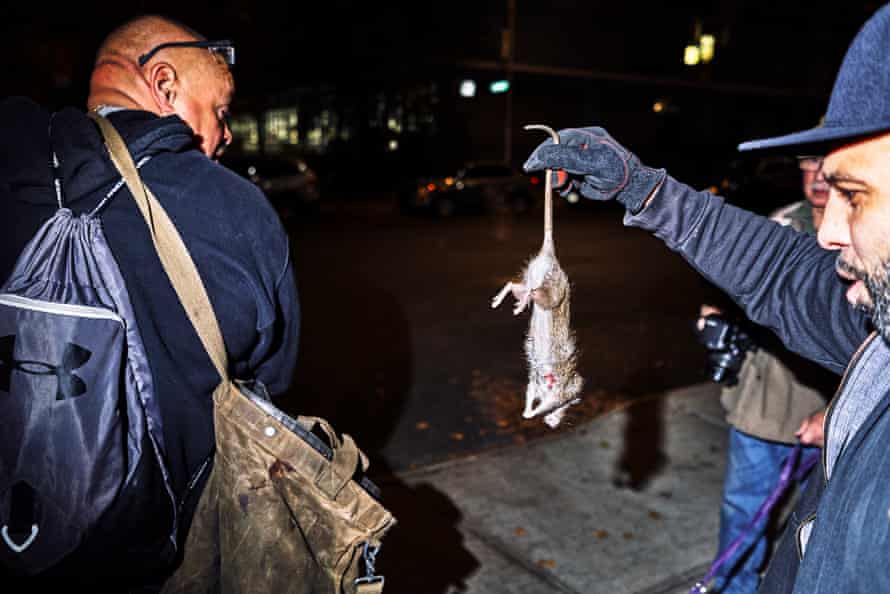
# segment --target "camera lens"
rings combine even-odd
[[[709,378],[715,382],[727,385],[734,385],[738,379],[737,375],[742,363],[744,359],[744,353],[734,349],[725,351],[712,351],[708,353],[706,373]]]

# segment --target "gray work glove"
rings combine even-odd
[[[560,144],[555,144],[548,138],[533,151],[523,167],[526,172],[548,169],[563,169],[570,175],[570,182],[561,193],[565,196],[572,187],[577,188],[583,196],[596,200],[609,200],[614,198],[633,214],[638,213],[653,190],[661,184],[666,175],[665,169],[653,169],[642,164],[636,156],[617,143],[603,128],[596,127],[566,129],[559,131]]]

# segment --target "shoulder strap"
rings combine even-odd
[[[199,336],[223,382],[228,379],[226,350],[215,313],[197,269],[178,231],[159,202],[142,182],[131,155],[120,135],[108,119],[90,111],[89,116],[98,123],[113,163],[123,177],[147,224],[156,250],[166,273],[188,317]]]

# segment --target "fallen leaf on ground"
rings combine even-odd
[[[519,527],[514,530],[514,535],[519,537],[524,536],[527,534],[526,530],[523,528]]]
[[[544,559],[537,561],[537,565],[543,568],[552,569],[556,567],[556,561],[551,559]]]
[[[601,530],[597,530],[593,533],[595,537],[599,539],[603,539],[608,538],[609,534],[608,531],[600,529]]]
[[[648,515],[651,519],[655,520],[659,520],[663,517],[662,516],[659,512],[652,510],[648,511]]]

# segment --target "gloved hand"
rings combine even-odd
[[[617,143],[602,127],[589,127],[559,130],[560,144],[555,144],[548,138],[533,151],[523,167],[526,172],[548,169],[563,169],[571,176],[580,176],[571,180],[562,192],[565,196],[572,187],[577,188],[583,196],[596,200],[608,200],[614,198],[621,203],[633,214],[638,213],[654,189],[664,180],[666,173],[664,169],[653,169],[642,164],[636,156]]]

